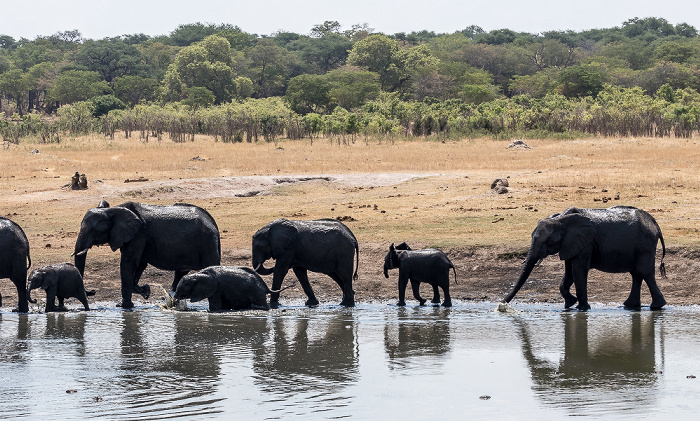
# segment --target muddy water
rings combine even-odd
[[[516,314],[495,313],[493,303],[461,303],[451,309],[424,307],[399,308],[383,304],[363,304],[352,310],[331,306],[309,309],[294,306],[275,311],[210,314],[204,311],[174,312],[145,308],[125,312],[97,306],[98,311],[23,315],[0,312],[0,419],[232,419],[285,419],[301,416],[311,419],[387,419],[424,417],[521,420],[590,415],[600,419],[661,418],[694,419],[700,407],[700,308],[673,308],[660,312],[631,312],[611,307],[600,307],[586,313],[560,311],[558,306],[515,306],[522,311]]]

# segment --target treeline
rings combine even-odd
[[[343,31],[338,21],[316,25],[308,35],[283,32],[265,36],[247,33],[232,25],[183,24],[166,36],[150,37],[139,34],[96,40],[84,39],[77,30],[31,40],[0,36],[0,136],[15,143],[23,136],[36,136],[47,142],[60,140],[61,133],[102,132],[111,137],[118,130],[147,139],[153,137],[184,141],[199,133],[210,134],[223,141],[246,141],[327,136],[353,140],[358,136],[450,136],[579,133],[608,135],[689,136],[700,129],[700,38],[696,29],[684,23],[673,25],[661,18],[632,19],[620,27],[582,31],[555,31],[538,34],[520,33],[505,29],[486,32],[475,25],[448,35],[426,31],[388,35],[376,33],[365,25]]]

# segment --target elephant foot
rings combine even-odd
[[[581,311],[586,311],[591,309],[591,306],[587,303],[580,303],[577,307],[578,310]]]
[[[666,300],[662,298],[660,300],[652,301],[650,308],[652,310],[660,310],[665,304],[666,306]]]
[[[641,302],[638,301],[634,302],[628,299],[623,303],[623,307],[626,309],[631,310],[640,310],[641,308]]]
[[[342,300],[340,304],[341,306],[348,307],[354,307],[355,305],[355,304],[354,300]]]
[[[441,302],[439,297],[437,298],[433,298],[431,301],[431,303],[436,304],[440,304],[440,302]]]
[[[573,296],[569,296],[571,297],[564,297],[565,299],[565,308],[567,309],[571,307],[577,302],[577,298]]]
[[[279,306],[279,302],[275,301],[276,302],[270,302],[269,307],[270,305],[270,309],[278,309],[280,305]]]
[[[397,306],[401,306],[402,307],[406,305],[405,301],[399,301],[397,304]]]
[[[308,298],[305,303],[306,306],[310,307],[314,307],[319,305],[319,301],[314,297],[310,298]]]
[[[419,305],[422,306],[424,306],[426,302],[426,300],[424,299],[420,299],[419,301]]]
[[[144,299],[148,299],[150,297],[151,291],[150,286],[147,284],[142,284],[144,285],[134,287],[135,291],[135,292],[142,296]]]
[[[130,309],[134,308],[134,303],[130,300],[123,300],[115,305],[118,307],[120,307],[124,309]]]
[[[441,304],[445,307],[452,307],[452,304],[451,300],[446,300]]]

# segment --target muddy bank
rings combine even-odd
[[[518,250],[505,247],[483,247],[462,249],[446,250],[456,268],[457,284],[451,283],[450,290],[454,301],[499,301],[507,294],[519,273],[521,262],[526,250]],[[670,248],[664,260],[667,268],[668,279],[660,278],[657,271],[657,281],[670,306],[700,304],[700,295],[697,289],[700,261],[695,251],[679,248]],[[391,271],[389,279],[384,278],[382,271],[386,249],[378,244],[361,245],[360,254],[359,280],[354,284],[357,302],[393,301],[397,299],[398,271]],[[119,253],[91,253],[86,269],[85,284],[88,289],[97,289],[97,294],[91,301],[112,301],[116,303],[120,298],[120,286],[118,262]],[[563,270],[563,263],[555,256],[549,256],[533,273],[514,301],[515,305],[519,302],[538,302],[563,303],[558,289]],[[610,274],[592,270],[589,274],[589,299],[595,309],[595,303],[614,304],[626,300],[631,284],[630,274]],[[147,301],[138,296],[134,296],[135,302],[143,304],[156,304],[160,302],[161,286],[168,288],[172,281],[172,273],[159,270],[149,266],[142,277],[142,283],[150,284],[155,294]],[[340,291],[335,283],[328,277],[310,272],[309,277],[318,298],[323,304],[338,303],[341,298]],[[224,251],[222,264],[249,266],[251,257],[249,249],[235,248]],[[11,282],[1,282],[0,287],[5,307],[16,305],[16,294]],[[287,299],[301,299],[305,297],[299,286],[284,291],[281,302]],[[647,288],[642,286],[642,303],[647,306],[651,300]],[[421,294],[429,299],[432,295],[429,285],[422,285]],[[416,305],[409,288],[407,292],[407,305]],[[81,307],[76,300],[67,300],[70,309]],[[285,280],[285,285],[297,280],[291,272]],[[44,299],[44,293],[39,293],[36,298]],[[271,276],[263,278],[271,285]],[[660,257],[660,251],[657,256],[657,269]]]

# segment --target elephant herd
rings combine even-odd
[[[31,261],[27,237],[19,225],[8,219],[0,217],[0,278],[10,278],[17,288],[19,312],[27,312],[33,289],[42,288],[46,293],[46,312],[65,310],[63,300],[74,296],[89,310],[87,297],[96,293],[85,289],[83,282],[87,253],[94,246],[108,244],[113,251],[120,250],[121,308],[133,308],[132,295],[151,296],[148,284],[139,285],[140,278],[148,264],[160,269],[175,272],[170,292],[175,299],[209,300],[209,311],[255,308],[267,309],[278,307],[284,278],[292,270],[307,297],[306,306],[319,305],[308,278],[308,271],[325,274],[335,281],[342,291],[341,306],[355,306],[353,283],[358,277],[359,248],[357,239],[348,227],[333,218],[307,221],[277,219],[259,229],[252,237],[252,268],[221,266],[221,244],[219,230],[214,218],[203,208],[184,203],[162,206],[131,202],[112,207],[103,200],[98,206],[87,211],[81,223],[73,254],[75,262],[49,265],[35,270],[26,278]],[[566,309],[577,303],[578,310],[590,309],[587,297],[587,276],[590,268],[612,273],[630,272],[633,286],[624,306],[633,310],[641,307],[640,294],[642,282],[646,282],[652,297],[651,309],[660,309],[666,302],[655,281],[656,248],[659,239],[663,248],[659,272],[665,277],[665,244],[658,224],[650,214],[634,207],[616,206],[605,209],[572,208],[540,220],[532,234],[531,246],[517,281],[503,301],[509,303],[524,284],[534,267],[547,256],[557,254],[566,264],[560,288]],[[405,242],[397,246],[391,245],[384,261],[384,275],[388,278],[390,269],[398,269],[399,306],[405,305],[405,290],[410,280],[414,297],[422,305],[427,301],[419,295],[420,282],[429,283],[433,289],[432,303],[439,305],[442,288],[446,308],[452,305],[449,289],[451,268],[457,283],[455,266],[442,251],[435,249],[412,250]],[[259,276],[273,275],[271,289]],[[264,265],[269,258],[276,261],[270,269]],[[569,290],[575,285],[575,295]]]

